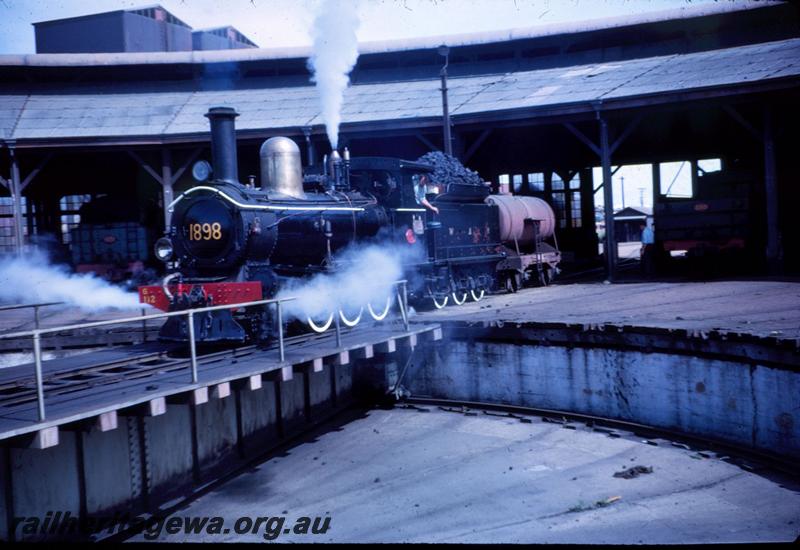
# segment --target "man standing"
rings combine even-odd
[[[640,253],[641,265],[641,269],[644,276],[649,277],[654,273],[654,258],[654,232],[651,226],[645,223],[640,224],[641,236],[641,241],[642,245]]]
[[[438,208],[429,202],[426,197],[426,193],[431,192],[437,192],[432,189],[432,186],[430,180],[427,174],[421,174],[415,181],[414,192],[415,190],[415,198],[418,204],[424,206],[437,214],[439,213]]]

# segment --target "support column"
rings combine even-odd
[[[765,193],[767,232],[766,258],[769,271],[774,272],[779,269],[780,251],[778,224],[778,198],[775,163],[775,152],[771,110],[768,106],[764,108],[763,133],[764,163]]]
[[[173,200],[173,184],[171,151],[166,147],[162,149],[162,175],[161,179],[163,203],[163,209],[165,229],[170,228],[171,218],[171,212],[169,212],[169,206]]]
[[[444,142],[444,152],[448,155],[453,156],[451,135],[450,118],[448,102],[447,76],[446,65],[440,72],[443,115],[443,126],[444,134],[443,138]]]
[[[605,223],[606,227],[604,249],[607,276],[609,281],[614,281],[617,256],[616,242],[614,237],[613,198],[613,193],[611,163],[611,152],[609,144],[607,121],[600,116],[599,121],[600,125],[601,157],[603,176],[604,210]]]
[[[22,185],[19,167],[14,144],[9,144],[9,149],[11,164],[11,191],[13,202],[13,213],[15,232],[15,249],[17,254],[22,254],[24,243],[24,239],[22,217],[21,194]]]

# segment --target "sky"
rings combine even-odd
[[[366,42],[541,26],[671,9],[689,10],[702,5],[717,2],[730,3],[734,0],[351,0],[357,2],[361,22],[357,35],[360,42]],[[0,0],[0,53],[35,53],[33,22],[146,6],[158,3],[195,29],[232,24],[260,46],[265,48],[304,46],[311,44],[309,30],[315,9],[322,0]],[[749,0],[736,0],[741,4]]]

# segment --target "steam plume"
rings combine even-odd
[[[10,256],[0,259],[0,300],[29,303],[38,302],[62,302],[86,311],[139,309],[144,306],[139,303],[137,295],[125,291],[89,274],[71,274],[66,267],[50,265],[47,256],[35,248],[24,256]]]
[[[308,280],[295,282],[284,288],[280,293],[279,298],[292,296],[297,299],[285,303],[285,310],[288,316],[305,321],[307,317],[323,322],[331,313],[343,308],[348,315],[352,316],[370,303],[378,312],[384,309],[387,298],[394,297],[395,288],[394,283],[403,277],[403,263],[413,255],[411,249],[398,246],[367,245],[358,247],[352,247],[337,255],[337,260],[342,267],[339,271],[329,274],[320,274]]]
[[[312,27],[313,53],[308,63],[310,69],[313,73],[312,80],[316,85],[321,103],[322,114],[329,140],[333,149],[338,148],[338,132],[341,119],[341,110],[344,92],[349,82],[349,74],[357,61],[358,55],[356,32],[359,25],[357,10],[357,0],[323,0]]]

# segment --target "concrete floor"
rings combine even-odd
[[[635,439],[615,438],[596,432],[570,430],[535,418],[531,424],[484,415],[468,416],[433,409],[426,413],[403,409],[377,410],[299,445],[214,489],[171,517],[223,516],[229,534],[177,535],[160,534],[156,541],[263,541],[264,526],[255,534],[234,534],[233,525],[240,516],[286,516],[284,528],[293,526],[299,516],[330,517],[330,527],[326,534],[279,534],[278,542],[371,542],[648,543],[698,543],[795,540],[800,532],[800,489],[795,482],[775,481],[723,461],[700,457],[696,452],[665,444],[655,447]],[[654,472],[631,479],[614,478],[613,473],[634,465],[651,466]],[[133,540],[149,540],[143,533]]]
[[[516,294],[501,294],[490,296],[479,302],[469,301],[461,306],[449,305],[441,310],[423,313],[418,317],[429,321],[457,320],[476,321],[496,320],[583,323],[613,323],[649,327],[678,328],[706,330],[716,329],[789,339],[800,339],[800,283],[765,281],[720,281],[704,283],[658,283],[604,284],[600,283],[556,284],[546,287],[525,289]]]
[[[461,306],[449,305],[443,310],[422,313],[420,318],[434,320],[490,320],[595,323],[605,322],[669,328],[718,329],[784,338],[800,338],[800,283],[765,281],[720,281],[704,283],[638,283],[606,285],[601,283],[555,284],[548,287],[525,289],[514,295],[504,293],[490,296],[477,303],[470,301]],[[43,308],[41,315],[41,327],[52,327],[101,320],[140,316],[140,311],[110,311],[94,313],[82,312],[73,308]],[[32,310],[0,311],[0,332],[34,329]]]

